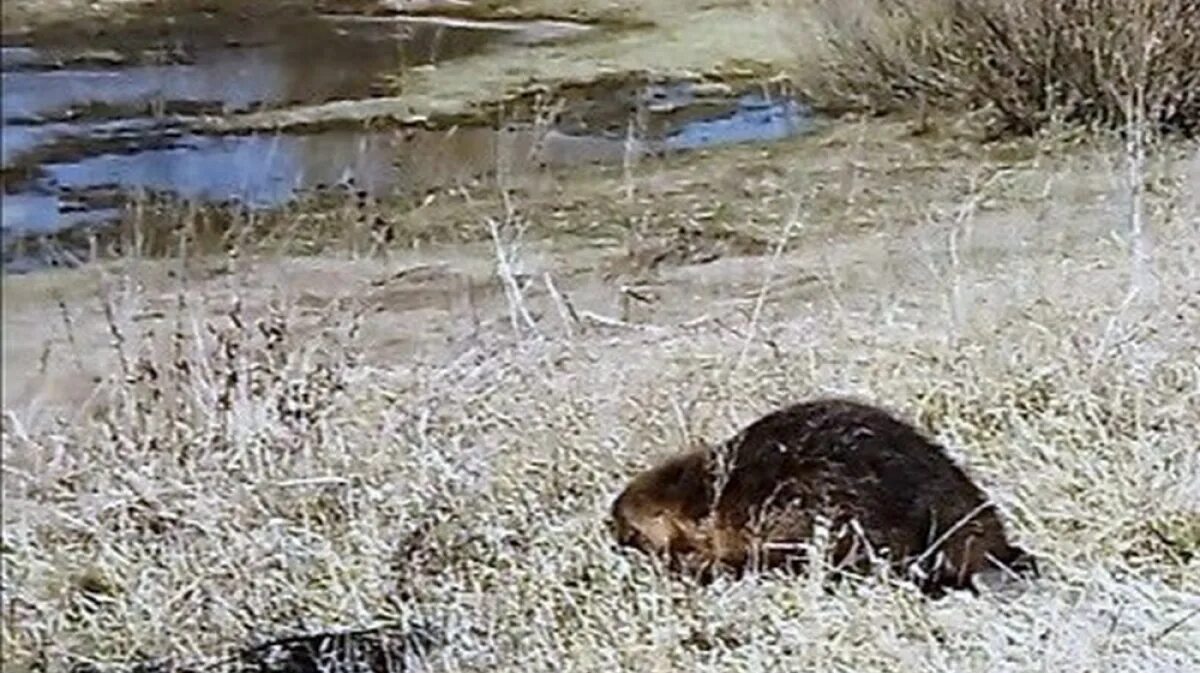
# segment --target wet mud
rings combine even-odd
[[[255,209],[274,209],[330,186],[350,184],[376,198],[411,194],[499,175],[512,177],[583,164],[615,162],[730,143],[775,140],[811,129],[812,115],[780,86],[750,82],[663,80],[647,73],[618,73],[587,81],[532,85],[526,90],[503,95],[472,119],[424,119],[417,123],[333,123],[266,131],[215,132],[213,122],[241,113],[340,100],[350,108],[400,94],[398,73],[493,49],[519,49],[528,44],[570,40],[593,28],[562,21],[490,21],[420,12],[410,15],[374,11],[326,13],[308,3],[276,2],[253,6],[219,2],[159,13],[111,29],[69,26],[7,39],[2,51],[3,164],[1,168],[6,272],[37,267],[36,262],[17,263],[16,239],[56,234],[70,228],[105,225],[148,194],[211,204],[232,204]]]

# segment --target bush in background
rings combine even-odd
[[[1200,127],[1200,3],[1196,0],[851,0],[814,0],[817,33],[825,48],[810,93],[823,105],[887,112],[913,105],[993,110],[1002,132],[1028,134],[1055,122],[1112,127],[1146,121],[1153,130],[1194,134]]]

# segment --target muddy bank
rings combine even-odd
[[[495,103],[465,125],[442,119],[379,128],[379,123],[300,126],[281,132],[218,133],[180,117],[11,125],[6,133],[50,134],[5,167],[7,258],[9,272],[87,258],[86,231],[57,235],[49,249],[38,243],[11,244],[17,231],[47,232],[146,216],[145,200],[168,201],[193,201],[233,209],[226,219],[235,222],[245,210],[338,206],[332,195],[344,192],[379,203],[412,201],[433,190],[457,186],[488,190],[503,184],[514,187],[556,170],[591,164],[611,164],[740,142],[771,142],[813,129],[812,115],[791,96],[785,82],[720,81],[715,78],[675,81],[640,72],[587,81],[534,86]]]
[[[727,144],[775,141],[814,130],[816,121],[792,99],[767,89],[731,93],[728,86],[671,83],[630,89],[644,109],[639,123],[630,124],[629,115],[609,116],[613,101],[583,99],[561,107],[552,123],[512,122],[499,127],[480,125],[441,129],[412,128],[367,132],[338,129],[309,134],[177,135],[154,147],[135,147],[122,154],[115,145],[106,153],[48,167],[51,178],[34,178],[45,184],[53,180],[53,191],[26,190],[6,195],[6,216],[59,233],[22,237],[22,246],[6,245],[7,270],[33,270],[45,263],[73,264],[95,252],[89,241],[97,223],[117,222],[113,233],[99,232],[101,242],[134,227],[146,241],[155,238],[154,230],[176,231],[181,221],[194,224],[200,212],[210,233],[245,229],[250,222],[257,238],[270,237],[265,229],[287,225],[291,219],[315,220],[328,211],[336,222],[348,211],[390,228],[405,227],[406,212],[448,189],[478,194],[527,187],[551,178],[558,171],[593,165],[621,165]],[[175,248],[150,244],[143,253],[170,254]]]
[[[66,194],[120,185],[132,192],[140,190],[172,191],[185,198],[222,199],[249,195],[249,201],[276,203],[290,188],[336,182],[364,161],[382,170],[388,159],[372,148],[380,144],[365,130],[300,139],[289,137],[225,141],[197,133],[200,117],[341,100],[359,102],[396,92],[388,79],[397,73],[503,47],[515,47],[564,38],[584,28],[559,22],[510,22],[495,26],[456,20],[441,22],[425,17],[379,21],[346,15],[328,16],[313,11],[308,4],[283,2],[248,6],[186,4],[173,15],[168,4],[113,29],[109,24],[48,26],[18,38],[8,37],[0,55],[2,67],[4,231],[7,237],[18,231],[48,231],[77,221],[65,215],[85,209]],[[321,157],[319,166],[299,165],[293,155]],[[283,167],[265,167],[278,152],[285,156]]]
[[[75,257],[80,254],[80,232],[55,233],[145,216],[147,204],[179,203],[177,210],[231,206],[230,221],[240,213],[330,203],[330,194],[343,192],[378,201],[406,202],[448,187],[493,188],[580,165],[623,162],[730,143],[778,140],[811,129],[813,117],[769,68],[750,61],[705,71],[584,68],[583,74],[533,78],[519,85],[432,98],[420,92],[456,63],[533,63],[548,55],[558,58],[623,38],[624,32],[566,20],[517,18],[490,3],[417,3],[399,15],[396,2],[318,3],[285,1],[247,6],[225,1],[164,3],[110,22],[50,24],[6,40],[3,49],[3,227],[6,261],[15,262],[13,241],[52,235],[51,248],[68,239]]]

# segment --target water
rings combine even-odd
[[[3,115],[5,122],[63,112],[73,105],[101,102],[109,106],[144,107],[156,102],[215,104],[228,113],[258,106],[362,98],[375,94],[383,76],[400,72],[402,68],[428,64],[476,53],[494,43],[517,37],[518,32],[391,21],[346,21],[336,18],[309,17],[305,20],[292,20],[265,35],[255,33],[231,38],[235,45],[188,44],[186,35],[170,42],[172,55],[161,49],[133,49],[128,66],[102,68],[68,67],[57,71],[31,68],[40,53],[28,48],[4,48],[0,56],[3,67]],[[153,63],[157,60],[186,58],[186,63]],[[48,54],[42,54],[42,60],[55,60]]]
[[[688,83],[654,84],[630,82],[567,95],[567,108],[550,129],[515,123],[503,129],[464,127],[449,131],[403,130],[368,131],[340,130],[306,134],[203,135],[188,126],[187,114],[218,114],[270,106],[365,98],[388,93],[386,77],[409,67],[494,49],[558,39],[579,32],[580,26],[554,22],[478,24],[453,20],[304,16],[215,27],[206,15],[194,26],[173,24],[167,40],[161,30],[144,39],[89,38],[88,51],[7,45],[0,53],[2,76],[4,199],[1,220],[5,236],[107,221],[121,212],[112,195],[150,191],[184,198],[265,208],[286,204],[307,189],[348,182],[377,196],[424,190],[501,171],[512,174],[575,164],[620,161],[629,150],[625,137],[631,106],[649,113],[634,148],[641,154],[659,154],[738,142],[777,140],[808,129],[812,122],[807,110],[789,98],[748,91],[739,96]]]
[[[686,150],[733,143],[780,140],[812,127],[811,119],[807,110],[790,98],[772,100],[760,95],[750,94],[740,98],[735,109],[727,115],[693,121],[682,126],[668,135],[665,142],[667,148],[674,150]]]
[[[264,107],[365,98],[388,93],[386,77],[411,67],[469,55],[506,42],[521,44],[554,38],[570,32],[565,25],[546,21],[492,28],[463,24],[445,25],[426,20],[356,20],[352,17],[306,15],[273,17],[271,21],[235,21],[200,14],[171,25],[171,29],[123,41],[103,36],[74,48],[7,46],[0,49],[0,108],[3,118],[0,158],[5,174],[2,225],[6,231],[47,232],[86,220],[65,193],[117,184],[128,188],[162,190],[190,198],[243,199],[255,205],[275,205],[287,200],[298,186],[341,172],[388,174],[386,158],[377,151],[358,159],[354,154],[363,146],[384,147],[378,139],[347,134],[326,134],[320,137],[224,138],[181,135],[177,112],[231,113]]]

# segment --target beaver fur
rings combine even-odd
[[[940,447],[911,426],[879,408],[851,400],[834,398],[802,402],[765,415],[720,445],[688,451],[637,475],[612,504],[611,528],[619,544],[666,556],[671,566],[709,581],[715,571],[779,567],[797,569],[805,563],[805,549],[821,523],[828,532],[828,560],[836,572],[866,572],[877,559],[915,580],[928,595],[941,595],[947,587],[974,590],[972,579],[979,571],[1008,569],[1018,574],[1038,574],[1036,561],[1028,552],[1009,543],[1002,521],[983,493]]]

